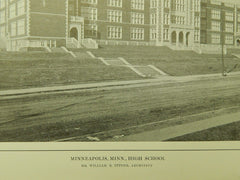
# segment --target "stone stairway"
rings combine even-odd
[[[76,58],[79,58],[88,59],[93,57],[89,56],[90,55],[85,52],[74,52],[73,50],[73,52],[76,56]]]
[[[158,78],[162,76],[165,76],[168,75],[156,67],[152,65],[145,66],[143,65],[141,66],[137,65],[133,65],[128,62],[128,61],[123,58],[105,58],[99,57],[98,59],[102,61],[102,63],[103,63],[108,66],[124,66],[131,69],[133,71],[137,74],[142,77]]]
[[[161,76],[164,74],[162,74],[150,66],[134,66],[134,68],[143,74],[144,74],[145,77],[152,77],[156,78]]]
[[[126,64],[126,63],[119,59],[109,58],[106,59],[105,57],[104,59],[109,65],[114,66],[125,66]]]

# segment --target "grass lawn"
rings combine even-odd
[[[202,131],[186,135],[179,137],[174,138],[167,141],[206,141],[206,139],[209,141],[239,141],[240,139],[240,122],[236,122],[234,123],[212,128]]]
[[[140,77],[135,73],[128,68],[122,67],[109,67],[104,65],[101,61],[89,58],[74,59],[70,55],[62,53],[0,53],[0,90],[10,89],[25,88],[38,87],[60,85],[64,85],[84,83],[99,82],[106,81],[139,79]]]
[[[200,55],[192,51],[174,51],[166,47],[146,47],[138,46],[140,47],[128,46],[103,46],[102,48],[95,50],[91,50],[96,56],[107,57],[123,57],[129,62],[134,65],[147,65],[151,64],[154,65],[165,72],[171,75],[177,75],[175,76],[184,75],[209,74],[213,73],[217,73],[221,72],[221,55]],[[240,60],[231,55],[225,55],[225,65],[228,70],[232,69],[237,63],[239,66],[233,71],[238,71],[240,70]]]

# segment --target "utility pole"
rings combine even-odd
[[[225,19],[224,15],[223,2],[221,5],[221,41],[222,55],[222,59],[221,57],[222,61],[222,76],[226,76],[225,68],[224,57],[224,23]]]

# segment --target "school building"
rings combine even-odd
[[[210,49],[216,51],[223,42],[226,47],[234,47],[239,45],[240,40],[240,6],[234,4],[211,0],[0,0],[0,38],[2,42],[6,42],[7,50],[12,51],[17,51],[28,48],[49,48],[65,46],[71,48],[82,48],[80,47],[95,48],[100,44],[117,45],[131,45],[168,46],[173,49],[179,50],[184,49],[191,49],[199,52]]]

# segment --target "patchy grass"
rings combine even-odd
[[[103,57],[123,57],[132,64],[137,65],[147,65],[151,64],[155,66],[169,74],[178,76],[185,75],[208,74],[221,72],[221,55],[200,55],[192,51],[174,51],[166,47],[147,47],[137,46],[139,47],[131,46],[104,46],[97,50],[92,50],[93,54]],[[239,64],[234,71],[240,71],[240,60],[231,55],[225,55],[225,65],[227,70],[231,70],[235,65]]]
[[[212,128],[202,131],[185,135],[168,140],[169,141],[209,141],[239,141],[240,139],[240,122],[237,122],[233,123],[225,125]]]
[[[96,82],[112,81],[117,80],[128,80],[137,79],[141,78],[138,75],[128,68],[122,67],[110,67],[106,66],[99,61],[94,59],[89,58],[73,59],[70,55],[62,53],[4,53],[0,54],[0,90],[11,89],[24,88],[39,87],[59,85],[65,85],[85,83]]]

